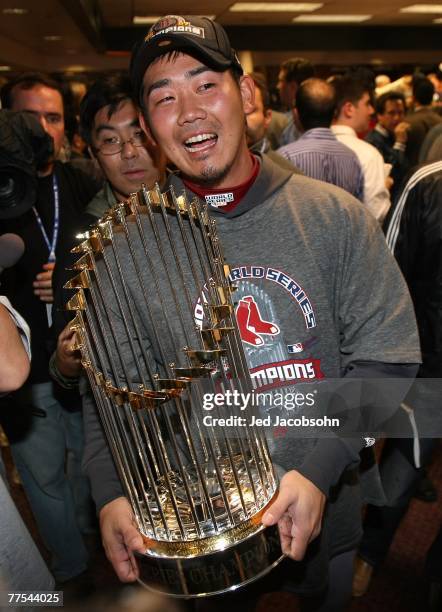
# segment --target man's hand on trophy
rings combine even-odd
[[[120,497],[104,505],[100,512],[100,526],[103,544],[107,557],[112,564],[116,573],[122,582],[133,582],[138,578],[139,574],[138,566],[134,555],[134,551],[144,553],[146,548],[142,537],[135,525],[135,519],[129,503],[125,497]]]
[[[278,523],[281,542],[282,551],[294,560],[300,560],[304,557],[308,544],[319,535],[326,498],[324,494],[310,481],[293,469],[284,475],[281,481],[278,496],[276,500],[265,513],[261,521],[266,527]]]
[[[76,336],[75,331],[70,328],[71,324],[69,323],[62,331],[58,337],[55,360],[56,365],[59,371],[63,376],[71,378],[77,378],[80,374],[82,369],[81,360],[81,355],[79,351],[76,347]]]

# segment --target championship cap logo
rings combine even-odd
[[[193,34],[204,38],[204,30],[200,27],[194,26],[183,17],[174,15],[167,15],[154,24],[150,29],[144,40],[146,42],[148,42],[157,35],[169,33],[182,33],[184,32]]]

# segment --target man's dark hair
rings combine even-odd
[[[329,127],[334,116],[336,105],[335,88],[324,80],[316,78],[310,78],[303,82],[296,93],[295,104],[300,122],[305,131],[315,128],[322,127]]]
[[[110,75],[102,78],[95,82],[90,88],[82,100],[80,106],[80,133],[89,146],[91,145],[93,127],[96,114],[103,108],[109,106],[108,119],[114,114],[123,101],[130,100],[137,106],[137,104],[129,77],[122,75]]]
[[[426,106],[431,104],[433,99],[435,89],[433,83],[429,79],[424,76],[421,76],[413,78],[413,96],[415,100],[421,105]]]
[[[336,100],[336,116],[339,116],[343,106],[348,102],[350,102],[355,105],[359,102],[365,93],[370,93],[370,88],[366,80],[366,79],[347,74],[347,75],[338,76],[333,80],[332,84],[335,90]]]
[[[2,108],[11,109],[14,95],[13,90],[21,89],[22,90],[30,90],[37,86],[44,86],[59,92],[62,98],[64,105],[64,98],[62,89],[59,83],[46,74],[37,72],[26,72],[7,82],[2,88],[0,93]]]
[[[299,85],[305,80],[314,77],[314,68],[310,61],[306,59],[302,58],[291,58],[281,63],[281,69],[284,69],[286,72],[285,78],[287,82],[295,82]]]
[[[377,114],[384,114],[386,107],[386,103],[389,101],[402,101],[405,111],[406,106],[405,96],[401,92],[397,92],[391,91],[393,92],[388,92],[380,96],[376,99],[375,108]]]
[[[263,108],[265,113],[270,107],[270,96],[268,88],[267,81],[264,74],[257,72],[253,72],[249,74],[253,80],[256,87],[260,90],[263,103]]]

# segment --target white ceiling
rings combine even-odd
[[[107,31],[118,37],[118,29],[132,28],[133,15],[163,15],[166,5],[168,14],[213,14],[221,24],[228,26],[288,26],[299,13],[238,13],[227,10],[234,3],[230,0],[170,0],[166,3],[162,0],[59,0],[0,0],[0,64],[10,66],[14,70],[25,68],[52,71],[60,70],[67,71],[83,70],[96,71],[125,68],[128,63],[128,53],[121,50],[121,45],[114,45],[120,49],[113,49],[106,45]],[[324,6],[311,14],[372,14],[373,18],[362,25],[377,26],[432,26],[442,33],[442,24],[433,26],[433,20],[442,14],[422,14],[400,13],[399,8],[413,4],[416,0],[322,0]],[[310,49],[302,54],[318,63],[394,62],[437,63],[442,59],[442,44],[437,45],[435,49],[402,49],[383,51],[378,49],[379,43],[374,36],[372,48],[356,51],[350,48],[330,51]],[[253,43],[252,58],[257,65],[275,65],[296,52],[296,34],[303,25],[291,25],[294,33],[292,44],[282,50],[274,51],[262,47],[259,39]],[[94,29],[87,21],[83,8],[96,4],[102,19],[103,32]],[[23,15],[2,13],[5,8],[25,8],[28,12]],[[45,41],[44,36],[60,36],[59,40]],[[440,5],[442,1],[430,2],[426,0],[426,4]],[[139,29],[140,37],[149,26]],[[126,36],[122,29],[121,36]]]
[[[229,7],[234,4],[234,0],[194,0],[190,2],[181,0],[168,0],[165,4],[164,0],[134,0],[130,2],[119,0],[99,0],[99,5],[103,13],[105,24],[110,27],[126,27],[131,25],[133,15],[164,15],[165,6],[168,14],[207,14],[216,15],[217,21],[224,25],[256,25],[289,24],[292,18],[303,13],[299,11],[287,13],[274,12],[256,13],[246,13],[230,12]],[[421,25],[430,24],[434,18],[442,15],[422,15],[398,12],[400,8],[413,4],[418,0],[320,0],[324,6],[310,14],[318,15],[323,14],[374,14],[371,24],[404,25]],[[442,0],[431,1],[423,0],[428,4],[440,5]],[[274,1],[270,0],[265,3],[271,5]]]

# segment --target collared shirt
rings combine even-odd
[[[385,178],[384,161],[381,155],[377,149],[368,143],[358,138],[355,130],[348,126],[342,125],[333,125],[331,128],[338,140],[353,150],[357,156],[361,165],[364,177],[364,202],[376,218],[381,222],[385,217],[391,205],[389,193],[385,185]]]
[[[286,158],[303,171],[307,176],[333,184],[344,189],[363,202],[364,191],[364,179],[361,166],[357,157],[353,151],[338,141],[330,128],[314,128],[304,133],[298,140],[279,149],[278,153]]]

